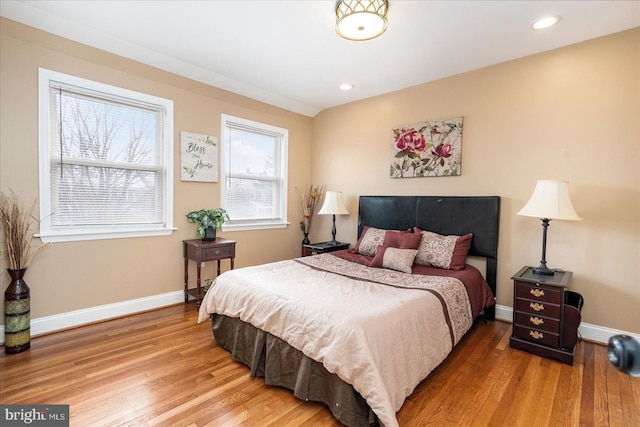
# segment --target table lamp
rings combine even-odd
[[[350,213],[345,206],[343,200],[342,196],[342,192],[336,191],[325,191],[325,197],[324,202],[318,214],[321,215],[333,215],[332,236],[332,241],[327,243],[331,245],[337,245],[341,242],[337,242],[335,238],[336,233],[335,218],[336,215],[345,215]]]
[[[539,267],[533,269],[533,273],[539,275],[553,275],[555,270],[547,268],[546,261],[546,249],[547,231],[550,220],[554,219],[565,220],[582,220],[575,211],[570,198],[568,188],[568,182],[556,180],[538,180],[535,188],[529,200],[526,204],[517,214],[519,215],[540,218],[542,221],[543,232],[542,249],[542,259]]]

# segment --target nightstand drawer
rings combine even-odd
[[[516,311],[525,312],[531,314],[554,318],[560,318],[560,305],[553,304],[543,301],[532,300],[530,299],[516,298]]]
[[[514,325],[514,332],[516,337],[532,342],[556,348],[559,347],[559,335],[545,331],[525,327],[518,325]]]
[[[230,258],[232,255],[232,246],[223,246],[219,247],[203,248],[202,251],[202,257],[204,261],[223,259]]]
[[[551,333],[559,334],[560,330],[560,323],[558,319],[550,318],[535,314],[516,312],[515,315],[515,323],[520,326],[536,329],[542,331],[553,332]]]
[[[516,282],[516,297],[539,300],[560,305],[562,302],[563,293],[561,289],[554,289],[550,287],[538,286],[528,283]]]

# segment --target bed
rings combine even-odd
[[[480,315],[493,321],[494,315],[500,197],[361,196],[359,202],[358,241],[352,249],[228,271],[219,276],[202,301],[198,321],[210,320],[216,342],[231,352],[233,358],[249,367],[251,376],[263,376],[266,383],[290,388],[298,398],[324,403],[339,421],[348,426],[381,425],[387,427],[397,426],[396,413],[418,384],[443,361]],[[484,260],[484,277],[477,268],[465,263],[466,255]]]

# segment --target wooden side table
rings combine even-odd
[[[218,236],[215,240],[208,241],[200,239],[183,240],[184,270],[184,291],[185,303],[188,302],[189,295],[195,298],[198,308],[204,295],[201,288],[201,266],[203,262],[210,261],[217,261],[217,269],[216,274],[220,276],[220,261],[223,259],[230,259],[230,268],[234,269],[235,248],[236,242]],[[196,288],[188,288],[188,262],[190,259],[196,262],[197,275]]]
[[[335,245],[330,242],[323,242],[319,243],[315,243],[307,244],[303,245],[302,250],[302,256],[307,256],[314,255],[336,251],[350,248],[349,247],[349,243],[341,243],[339,242]]]
[[[540,356],[558,359],[564,363],[572,365],[582,304],[582,296],[567,289],[572,275],[571,271],[557,271],[552,275],[537,275],[533,273],[533,267],[525,267],[512,277],[514,284],[513,330],[509,345],[513,348],[525,350]]]

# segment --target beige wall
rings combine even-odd
[[[175,100],[175,138],[183,130],[220,136],[220,113],[235,115],[289,129],[289,219],[292,224],[286,230],[222,233],[238,242],[237,267],[294,257],[300,253],[296,187],[303,188],[312,182],[343,191],[351,216],[337,218],[338,239],[355,243],[358,196],[367,194],[500,195],[502,202],[498,275],[498,304],[512,306],[511,276],[524,264],[535,265],[540,257],[541,229],[539,220],[514,215],[527,200],[538,178],[568,179],[574,204],[583,222],[551,221],[547,257],[550,266],[575,271],[571,287],[585,296],[584,322],[640,334],[640,284],[637,266],[640,259],[640,154],[640,29],[634,30],[436,81],[393,93],[322,111],[314,120],[26,27],[0,18],[0,190],[13,189],[30,201],[38,197],[37,90],[37,67],[42,67]],[[219,184],[179,181],[179,150],[175,148],[174,225],[179,228],[172,236],[53,244],[40,253],[25,276],[32,290],[32,319],[181,289],[183,276],[181,240],[194,237],[195,226],[187,223],[183,215],[190,210],[219,205]],[[464,115],[462,176],[445,178],[392,179],[388,177],[391,130],[396,125]],[[330,218],[317,217],[311,236],[315,242],[330,238]],[[2,275],[2,290],[7,286],[8,275]]]
[[[174,224],[178,229],[171,236],[58,243],[48,246],[35,258],[25,277],[32,291],[32,319],[91,307],[180,290],[183,282],[182,239],[196,238],[194,225],[187,222],[184,215],[191,210],[219,206],[219,183],[180,182],[179,165],[179,132],[186,131],[220,136],[220,114],[224,113],[289,129],[289,218],[292,223],[287,229],[220,233],[225,237],[237,240],[236,266],[240,267],[299,256],[302,236],[298,226],[299,209],[295,187],[304,188],[310,184],[310,159],[312,119],[199,83],[32,29],[2,18],[0,28],[0,190],[12,189],[29,202],[38,198],[38,150],[37,71],[41,67],[174,100]],[[4,290],[9,282],[8,274],[1,274],[1,283]],[[205,267],[206,277],[213,277],[213,263]],[[0,260],[0,271],[7,269],[6,260]],[[223,269],[228,269],[228,261],[223,261]]]
[[[337,217],[338,240],[355,243],[357,222],[357,200],[359,195],[395,194],[400,195],[500,195],[502,199],[498,271],[498,304],[512,307],[512,283],[509,278],[524,265],[537,265],[540,260],[542,228],[539,220],[515,215],[529,198],[537,179],[561,179],[570,181],[570,191],[575,208],[584,219],[580,222],[552,221],[549,229],[547,255],[548,266],[574,271],[571,288],[584,296],[583,322],[640,334],[640,235],[640,170],[640,28],[439,80],[396,92],[325,110],[314,119],[313,149],[313,183],[326,183],[329,190],[343,190],[350,217]],[[464,115],[462,175],[458,177],[392,179],[388,176],[391,147],[391,129],[396,125]],[[330,238],[329,218],[321,217],[314,225],[314,241]]]

